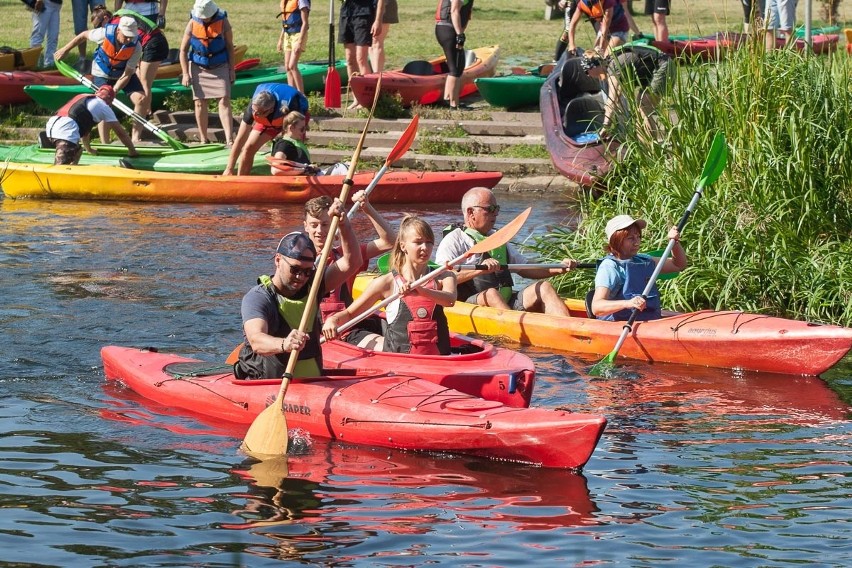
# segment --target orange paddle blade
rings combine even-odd
[[[526,221],[531,211],[531,207],[529,207],[503,227],[479,242],[469,249],[468,256],[483,253],[494,249],[506,243],[512,239]]]

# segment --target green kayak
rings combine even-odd
[[[539,102],[539,93],[552,65],[543,65],[536,68],[523,70],[517,70],[513,74],[490,77],[482,77],[475,80],[476,87],[483,99],[493,106],[514,109],[529,106],[537,106]]]
[[[91,144],[97,155],[84,152],[80,160],[79,165],[99,165],[122,166],[134,169],[150,171],[207,174],[221,174],[227,164],[229,149],[222,144],[210,144],[191,146],[186,149],[174,150],[165,146],[150,146],[140,145],[137,149],[140,155],[132,158],[128,157],[128,149],[122,145]],[[55,151],[51,148],[42,148],[37,145],[19,146],[8,146],[0,145],[0,162],[10,162],[36,164],[53,164]],[[252,174],[269,175],[270,167],[265,157],[268,151],[258,153],[255,159]]]
[[[31,85],[24,88],[25,92],[36,102],[43,107],[53,111],[57,110],[69,100],[79,94],[90,91],[82,85],[63,85],[59,86],[39,85]],[[231,99],[251,96],[259,84],[270,82],[286,82],[286,73],[275,67],[249,69],[237,73],[237,78],[232,86]],[[160,79],[154,81],[152,88],[152,110],[163,109],[166,97],[173,94],[191,96],[191,89],[180,84],[179,79]],[[299,65],[307,92],[323,92],[328,63],[310,62]],[[345,62],[339,59],[335,66],[345,84],[347,76]],[[131,104],[125,93],[119,93],[118,99],[127,104]]]

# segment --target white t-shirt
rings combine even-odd
[[[95,42],[100,46],[105,41],[106,27],[94,28],[88,32],[88,36],[89,40]],[[142,48],[137,40],[134,53],[127,62],[127,69],[133,70],[137,67],[142,55]],[[93,76],[105,78],[109,78],[109,75],[102,70],[97,64],[93,64],[91,72]]]
[[[464,254],[472,247],[476,244],[473,238],[464,232],[461,228],[457,228],[443,238],[438,247],[436,254],[436,263],[442,264],[455,259]],[[525,264],[529,263],[528,259],[522,254],[510,243],[507,244],[508,264]],[[464,261],[464,264],[478,264],[482,262],[483,254],[475,254]]]
[[[57,140],[64,140],[76,144],[80,144],[81,136],[78,124],[72,118],[65,116],[53,116],[48,120],[45,131],[48,137]],[[92,115],[96,123],[103,121],[108,122],[117,122],[117,118],[112,108],[99,98],[94,97],[87,100],[86,107]]]

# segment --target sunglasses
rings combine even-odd
[[[316,270],[314,266],[307,268],[303,268],[297,265],[292,264],[288,261],[284,261],[288,266],[291,273],[293,277],[302,277],[306,279],[310,278],[314,274]]]
[[[482,209],[488,213],[489,214],[499,214],[499,213],[501,209],[499,205],[494,205],[484,206],[474,205],[473,208],[477,208]]]

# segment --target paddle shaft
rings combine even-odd
[[[565,272],[572,269],[561,264],[501,264],[499,269],[510,270],[539,269],[557,269]],[[488,267],[483,264],[463,264],[455,267],[458,270],[484,270]],[[596,268],[598,263],[579,263],[573,268],[585,269]]]

